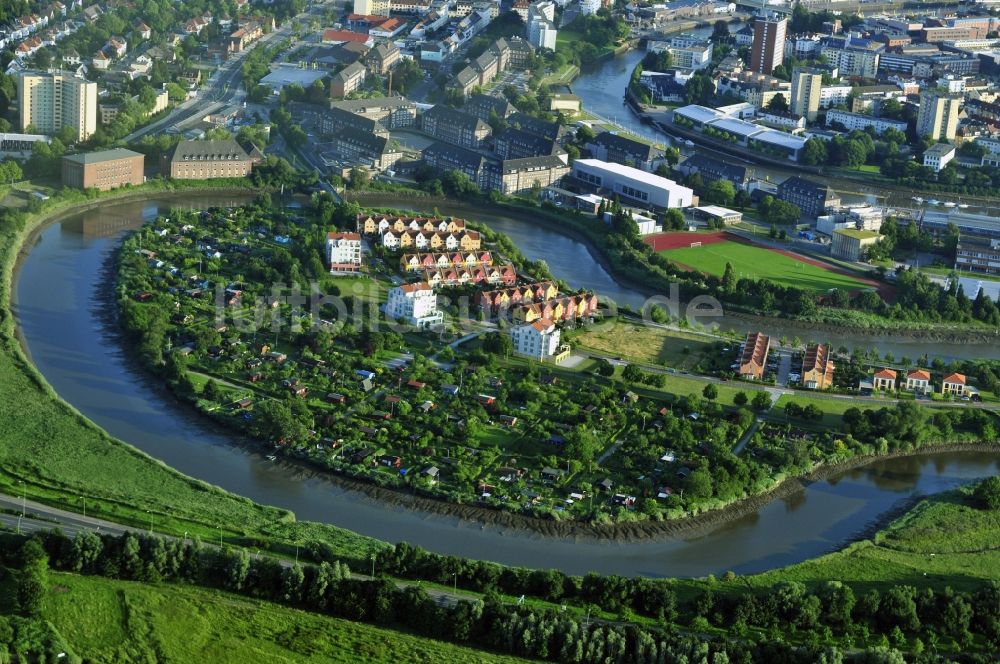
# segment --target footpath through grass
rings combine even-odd
[[[700,271],[720,277],[724,274],[727,262],[732,265],[737,277],[757,279],[768,279],[783,286],[792,286],[815,292],[826,292],[832,289],[854,290],[866,287],[864,283],[853,277],[820,267],[773,250],[737,242],[727,241],[700,246],[665,250],[664,254],[670,259]]]
[[[446,643],[407,633],[315,614],[223,592],[184,585],[154,585],[53,572],[44,614],[86,662],[156,661],[163,662],[202,662],[243,664],[251,661],[270,662],[376,663],[419,662],[515,663],[525,660]]]

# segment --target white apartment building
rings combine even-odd
[[[956,150],[953,145],[945,143],[937,143],[928,148],[925,152],[923,158],[923,165],[932,168],[936,174],[955,158]]]
[[[536,16],[530,20],[528,27],[528,41],[534,48],[546,48],[554,51],[556,47],[558,30],[553,22],[541,16]]]
[[[555,3],[548,0],[540,0],[542,1],[532,3],[528,9],[528,22],[530,23],[534,18],[539,17],[543,18],[551,22],[555,22]]]
[[[510,333],[513,341],[515,352],[519,355],[531,358],[540,361],[545,361],[558,354],[560,346],[560,333],[552,319],[543,319],[532,323],[511,328]]]
[[[97,84],[68,72],[54,71],[45,73],[25,72],[18,77],[18,88],[20,129],[24,131],[31,125],[41,132],[49,134],[57,132],[65,126],[73,127],[76,133],[76,140],[85,141],[97,130],[98,93]]]
[[[919,136],[938,140],[942,139],[951,140],[955,139],[963,97],[956,94],[941,94],[934,92],[923,92],[920,96],[920,102],[917,119],[916,130]]]
[[[361,238],[358,233],[336,233],[332,232],[328,234],[326,245],[328,266],[331,274],[343,274],[356,273],[360,271],[362,263]]]
[[[828,127],[836,123],[842,125],[847,131],[864,130],[871,126],[875,132],[879,136],[889,129],[895,129],[905,134],[907,130],[907,122],[844,111],[832,109],[826,112],[826,123]]]
[[[819,107],[824,109],[839,105],[846,104],[852,90],[852,86],[823,86],[820,90],[820,98]]]
[[[598,10],[600,10],[602,6],[601,0],[581,0],[581,14],[588,15],[596,14]]]
[[[675,69],[690,70],[701,70],[710,64],[712,53],[712,45],[699,39],[680,36],[667,41],[653,41],[648,44],[647,50],[656,53],[667,51],[671,54],[672,62],[671,67]]]
[[[437,299],[432,287],[425,282],[406,284],[391,289],[388,294],[388,298],[385,308],[386,318],[392,320],[402,320],[416,327],[424,329],[443,323],[443,313],[437,309]]]

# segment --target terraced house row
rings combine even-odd
[[[465,230],[466,224],[464,220],[450,217],[445,218],[413,216],[381,215],[374,215],[363,213],[356,216],[357,232],[371,236],[380,235],[388,231],[402,232],[408,230],[431,232],[453,233]]]
[[[426,268],[421,270],[421,278],[434,288],[466,285],[495,284],[513,285],[517,279],[517,272],[511,263],[498,266],[486,266],[452,269]]]
[[[487,314],[494,314],[500,310],[521,304],[549,300],[556,298],[559,292],[553,281],[543,281],[516,287],[490,291],[482,291],[476,294],[475,304]]]
[[[473,267],[490,266],[494,263],[490,252],[453,253],[406,253],[400,259],[400,270],[406,272],[416,272],[426,269],[469,268]]]
[[[476,231],[461,230],[456,232],[426,231],[407,230],[401,231],[389,230],[379,234],[379,240],[382,246],[390,250],[404,249],[460,251],[478,251],[481,246],[480,234]]]
[[[510,316],[514,322],[532,323],[539,320],[551,320],[557,322],[566,321],[596,316],[598,307],[598,299],[595,293],[581,293],[580,294],[568,295],[545,301],[519,305],[510,309]]]

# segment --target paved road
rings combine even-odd
[[[48,531],[58,528],[65,534],[72,537],[81,532],[88,530],[115,535],[120,535],[129,532],[140,534],[151,534],[149,529],[131,527],[94,517],[85,517],[79,514],[17,497],[0,494],[0,508],[16,511],[16,514],[0,513],[0,527],[7,528],[14,532],[29,533]],[[476,597],[465,593],[429,587],[423,588],[434,601],[443,606],[452,606],[461,600],[474,601]],[[396,581],[395,585],[400,588],[413,587],[423,587],[420,582]],[[279,559],[280,564],[285,567],[289,567],[296,563],[287,559]],[[372,579],[370,575],[352,573],[352,577],[359,579]],[[217,549],[217,545],[210,542],[203,542],[204,546]],[[176,540],[181,539],[172,536],[159,534],[165,539]],[[26,516],[21,518],[22,505]]]
[[[260,38],[255,45],[223,63],[209,80],[207,85],[200,89],[196,98],[183,102],[164,118],[138,129],[124,138],[125,142],[131,142],[151,133],[160,133],[167,128],[205,113],[214,104],[239,102],[245,95],[245,91],[241,90],[239,83],[243,61],[252,50],[291,36],[293,29],[300,19],[307,18],[310,14],[321,12],[322,5],[318,4],[293,18],[287,20],[278,28]]]

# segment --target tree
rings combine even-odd
[[[974,492],[974,497],[978,504],[988,510],[1000,510],[1000,476],[993,476],[981,482],[976,488]]]
[[[708,102],[715,93],[715,84],[712,78],[706,74],[695,74],[685,83],[684,92],[686,102],[690,104],[703,104]]]
[[[758,206],[758,210],[761,216],[764,220],[773,224],[792,224],[797,222],[801,216],[801,210],[797,205],[768,195],[761,200]]]
[[[691,498],[698,499],[703,499],[711,497],[713,490],[712,478],[707,468],[703,466],[694,470],[689,474],[684,483],[684,489]]]
[[[719,393],[716,385],[712,383],[708,383],[704,388],[702,393],[705,398],[711,401],[713,401],[717,398]]]
[[[748,402],[748,398],[745,392],[741,391],[734,395],[733,399],[734,405],[739,406],[745,406]]]
[[[767,109],[770,111],[780,113],[784,113],[788,112],[789,108],[788,102],[784,94],[775,94],[767,104]]]
[[[309,428],[301,419],[293,414],[290,406],[280,401],[269,399],[255,405],[251,422],[251,431],[256,437],[269,442],[277,442],[294,443],[304,438]]]
[[[754,395],[751,401],[751,405],[754,410],[761,411],[768,410],[771,406],[771,397],[766,391],[757,391]]]
[[[369,181],[369,175],[367,171],[359,167],[353,167],[350,172],[350,185],[352,189],[358,189],[356,190],[364,189],[367,185]]]
[[[804,146],[801,159],[804,164],[809,165],[816,166],[825,164],[828,159],[828,154],[825,140],[815,138],[811,138],[806,141]]]
[[[714,181],[706,187],[704,197],[708,202],[725,206],[731,206],[735,200],[736,192],[735,187],[730,180],[720,178]]]
[[[630,383],[636,383],[641,382],[643,374],[639,366],[632,364],[627,364],[623,370],[622,375],[623,380]]]
[[[727,261],[721,283],[724,291],[728,293],[733,293],[735,292],[738,281],[733,265]]]
[[[713,25],[712,41],[718,41],[722,39],[727,39],[729,36],[729,22],[723,19],[718,19]]]
[[[47,590],[48,572],[48,556],[37,536],[24,542],[19,551],[21,569],[17,576],[16,595],[17,607],[20,613],[27,616],[36,616],[41,612],[43,600]]]
[[[514,345],[511,336],[502,332],[490,332],[483,336],[483,350],[505,358],[510,357],[514,350]]]

